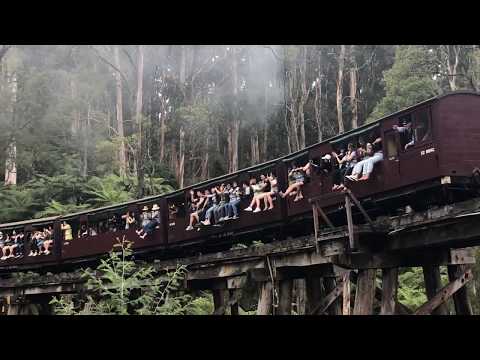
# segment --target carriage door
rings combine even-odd
[[[396,187],[400,182],[400,175],[399,152],[399,148],[400,140],[398,134],[395,130],[391,129],[384,132],[385,146],[384,152],[385,152],[384,166],[385,172],[384,176],[386,181],[384,183],[385,189],[390,188]]]

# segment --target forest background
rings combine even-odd
[[[68,213],[166,192],[275,158],[300,149],[439,94],[460,89],[480,90],[480,45],[144,45],[0,45],[0,148],[0,159],[5,177],[0,192],[0,223]],[[412,307],[425,302],[421,269],[403,269],[399,299]],[[480,312],[480,302],[476,297],[473,305],[476,313]],[[474,282],[469,291],[479,290]]]

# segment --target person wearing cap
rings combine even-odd
[[[160,214],[159,210],[160,210],[159,206],[155,203],[152,207],[152,209],[149,222],[138,231],[137,232],[140,238],[145,239],[146,236],[152,233],[155,229],[160,223]]]
[[[141,226],[142,228],[148,224],[150,222],[151,214],[149,211],[149,210],[148,206],[145,205],[142,209],[142,213],[140,214],[141,222]]]

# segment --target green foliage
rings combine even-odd
[[[104,178],[93,177],[88,180],[85,193],[91,197],[86,201],[95,206],[105,206],[129,201],[133,199],[132,194],[128,191],[130,187],[121,177],[112,174]]]
[[[0,190],[0,202],[3,206],[0,206],[0,222],[20,221],[32,218],[35,212],[41,205],[34,196],[34,192],[30,189],[24,189],[13,186],[11,187],[5,187]]]
[[[127,315],[131,314],[144,315],[167,315],[190,314],[203,314],[212,309],[207,299],[194,299],[189,295],[177,295],[182,280],[185,276],[186,270],[185,266],[180,266],[173,271],[167,271],[165,275],[159,275],[152,265],[140,265],[131,260],[132,250],[132,243],[123,238],[114,248],[106,259],[102,259],[100,265],[94,270],[85,270],[83,275],[87,280],[86,285],[88,293],[85,299],[77,298],[77,307],[72,299],[68,300],[64,297],[56,298],[51,301],[55,314],[68,315]]]
[[[385,115],[389,114],[437,95],[439,90],[435,80],[438,71],[435,62],[432,52],[425,46],[398,46],[395,56],[395,61],[391,69],[384,73],[384,78],[386,94],[384,98],[379,102],[372,113],[369,117],[369,122],[378,119]]]
[[[51,200],[45,209],[34,215],[38,218],[45,217],[56,216],[69,214],[85,210],[89,207],[87,204],[80,205],[72,204],[61,204],[55,200]]]
[[[420,306],[427,301],[424,284],[422,268],[417,267],[413,268],[405,268],[399,276],[398,299],[400,302],[407,306],[412,310],[416,310]]]

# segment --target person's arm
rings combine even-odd
[[[378,137],[372,144],[372,145],[375,144],[380,143],[382,141],[381,137]]]

